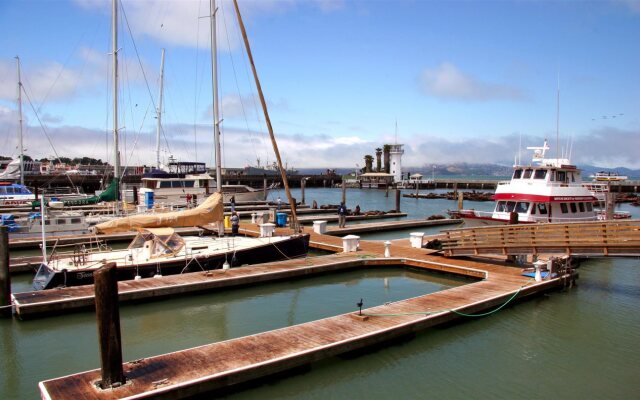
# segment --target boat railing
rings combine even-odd
[[[49,256],[49,261],[56,259],[61,259],[72,258],[75,262],[85,258],[90,254],[110,252],[112,249],[103,241],[97,238],[90,238],[88,242],[83,242],[67,244],[59,244],[57,240],[55,241]]]

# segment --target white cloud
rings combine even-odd
[[[437,67],[430,69],[424,69],[420,77],[420,83],[422,91],[426,94],[441,98],[448,99],[471,101],[506,100],[522,100],[524,96],[519,89],[493,83],[483,82],[472,76],[461,71],[453,64],[448,62],[444,62]]]

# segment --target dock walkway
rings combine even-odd
[[[445,237],[442,241],[445,255],[450,256],[461,256],[495,254],[509,255],[532,254],[562,254],[578,256],[628,256],[635,257],[640,256],[640,220],[611,220],[577,223],[554,223],[511,225],[493,226],[448,230],[444,232]]]
[[[207,276],[203,272],[145,280],[154,285],[162,281],[191,279],[188,275],[197,276],[202,280],[221,282],[226,279],[247,279],[252,276],[265,282],[268,274],[287,273],[297,270],[302,273],[311,268],[335,268],[346,265],[350,268],[401,265],[428,270],[455,273],[475,278],[476,282],[439,292],[365,309],[361,317],[354,312],[266,332],[125,363],[124,367],[127,383],[119,387],[106,390],[97,389],[94,383],[100,379],[100,370],[94,370],[41,382],[40,387],[42,397],[50,399],[183,398],[238,384],[410,334],[472,314],[494,309],[510,301],[561,287],[568,276],[537,282],[520,275],[521,269],[469,260],[448,260],[428,250],[395,245],[394,250],[397,254],[395,259],[383,258],[384,246],[381,242],[361,241],[358,252],[239,268]],[[311,241],[329,247],[338,248],[341,244],[341,238],[311,233]],[[293,265],[309,261],[313,266]],[[242,229],[251,230],[255,227],[244,225]]]

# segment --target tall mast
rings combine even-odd
[[[216,27],[216,12],[217,12],[215,0],[210,0],[211,26],[211,60],[213,103],[213,115],[214,137],[214,148],[216,167],[216,176],[217,192],[222,193],[221,153],[220,141],[219,118],[218,96],[217,67],[217,50]]]
[[[268,112],[266,102],[257,73],[251,51],[250,45],[238,5],[237,0],[234,0],[234,6],[241,31],[247,54],[251,67],[264,114],[266,123],[278,164],[287,197],[291,206],[292,226],[297,228],[297,216],[296,209],[289,187],[286,171],[283,167],[279,151]]]
[[[556,132],[556,158],[558,161],[560,157],[559,152],[560,151],[559,144],[559,121],[560,101],[559,78],[559,73],[558,73],[557,94],[557,111]]]
[[[163,101],[163,88],[164,68],[165,50],[163,47],[161,55],[161,69],[160,76],[159,95],[159,99],[157,111],[157,125],[156,148],[156,168],[160,170],[160,151],[161,129],[161,120]]]
[[[120,159],[118,133],[118,60],[117,58],[118,46],[117,23],[118,19],[117,15],[118,11],[118,0],[112,0],[112,57],[113,63],[112,67],[113,79],[113,125],[114,147],[115,160],[114,163],[114,179],[116,179],[116,191],[117,195],[116,200],[116,212],[118,211],[119,207],[118,203],[120,190],[119,180],[120,174]]]
[[[19,131],[19,140],[20,174],[20,184],[24,186],[24,160],[23,133],[23,125],[22,102],[21,100],[22,86],[20,68],[20,60],[18,56],[16,56],[17,74],[18,85],[17,88],[17,96]]]

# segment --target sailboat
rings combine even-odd
[[[306,256],[309,242],[309,234],[273,235],[272,230],[259,238],[239,237],[182,237],[175,232],[174,227],[201,225],[211,223],[218,223],[218,233],[222,236],[223,200],[222,187],[218,186],[217,191],[195,209],[148,215],[134,215],[109,221],[95,226],[96,233],[108,233],[138,230],[137,235],[126,250],[90,252],[82,248],[76,249],[72,254],[60,255],[53,254],[41,264],[33,282],[34,289],[39,290],[65,286],[93,284],[93,273],[107,262],[116,262],[119,280],[138,279],[145,277],[158,276],[268,262]],[[215,81],[215,57],[212,56],[212,73],[214,100],[214,137],[216,145],[217,177],[220,183],[220,154],[217,107],[217,85]],[[211,0],[211,30],[215,33],[215,1]],[[117,65],[117,55],[114,50],[114,66]],[[285,187],[289,198],[288,184],[285,177]],[[113,13],[118,12],[114,1]],[[215,36],[212,32],[212,43],[215,43]],[[295,210],[292,215],[295,227]],[[279,161],[279,154],[275,146],[276,155]]]
[[[164,67],[164,57],[166,52],[162,49],[159,98],[157,113],[156,152],[156,168],[143,174],[141,181],[141,186],[138,192],[138,203],[153,201],[176,205],[187,205],[198,204],[211,194],[222,182],[222,175],[218,172],[221,168],[220,162],[216,162],[216,180],[209,175],[205,163],[197,162],[180,162],[170,157],[168,168],[162,168],[160,161],[160,141],[163,95]],[[233,199],[237,202],[266,200],[269,188],[257,189],[244,185],[228,185],[222,185],[224,201],[229,202]],[[214,82],[214,120],[218,122],[217,78],[216,67],[217,61],[215,55],[217,53],[215,35],[215,31],[212,35],[212,78]],[[219,130],[218,123],[214,122],[215,135],[218,141],[214,146],[219,151]],[[214,25],[211,29],[215,29],[215,18],[211,17]]]

